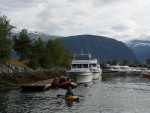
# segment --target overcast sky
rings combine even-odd
[[[11,22],[11,25],[17,26],[16,30],[20,30],[24,28],[28,29],[28,31],[36,31],[46,33],[53,35],[68,36],[72,35],[89,34],[105,36],[110,36],[108,37],[114,38],[121,41],[125,41],[133,39],[148,37],[150,36],[150,0],[0,0],[0,11],[1,15],[6,15]]]

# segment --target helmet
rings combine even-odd
[[[72,86],[71,88],[69,85],[68,90],[72,90]]]

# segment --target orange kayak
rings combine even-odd
[[[67,101],[78,101],[79,99],[79,97],[75,96],[69,96],[65,97],[67,96],[63,96],[61,97]]]

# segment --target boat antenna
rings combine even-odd
[[[76,49],[75,52],[74,54],[76,54]]]
[[[91,54],[89,52],[88,46],[86,49],[87,49],[87,54]]]
[[[81,54],[83,54],[83,50],[81,50]]]
[[[91,54],[89,52],[89,57],[91,61]]]

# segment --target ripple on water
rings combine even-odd
[[[62,99],[58,98],[57,97],[58,94],[65,94],[65,89],[49,90],[45,92],[25,93],[20,93],[20,90],[16,89],[17,90],[11,90],[4,92],[0,92],[0,112],[13,113],[71,113],[124,113],[148,113],[150,110],[150,106],[149,108],[150,102],[150,80],[144,79],[139,76],[106,76],[106,78],[103,78],[103,81],[94,82],[94,83],[87,87],[84,87],[84,85],[79,85],[78,88],[74,89],[74,93],[80,96],[80,101],[78,102],[68,102]]]

